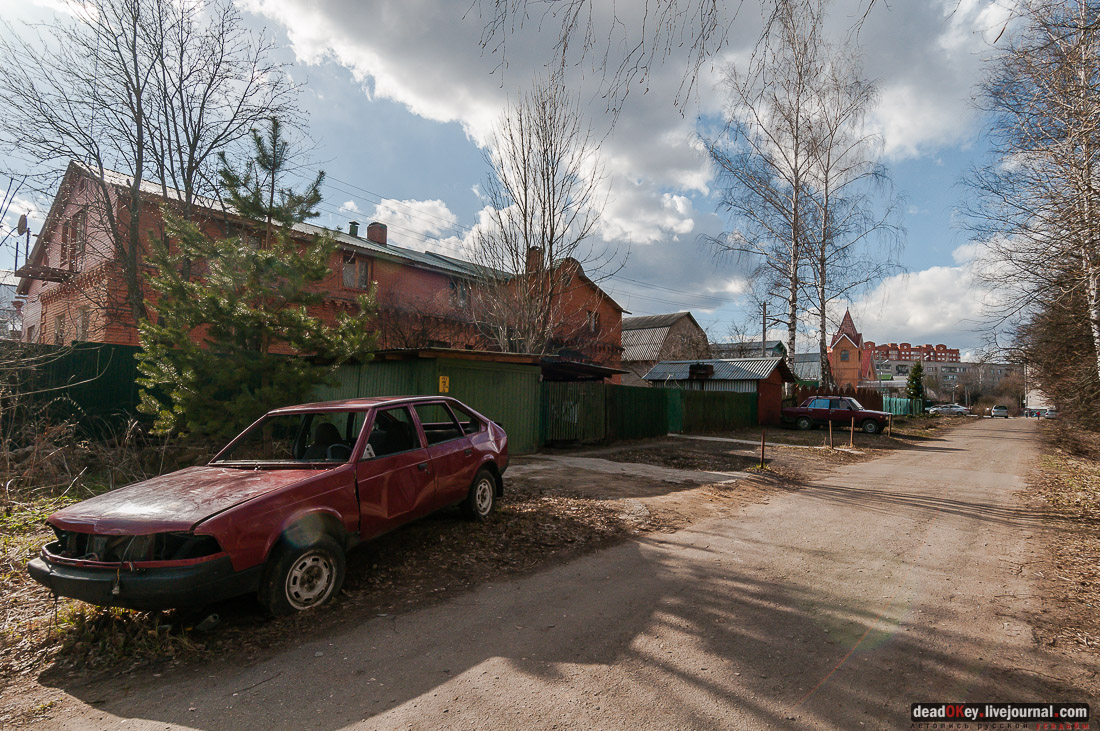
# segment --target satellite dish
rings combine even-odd
[[[20,216],[17,225],[17,231],[18,235],[24,235],[28,230],[28,225],[26,213]]]

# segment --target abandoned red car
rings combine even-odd
[[[881,432],[885,427],[890,417],[888,412],[865,409],[855,398],[839,396],[814,396],[806,399],[801,406],[783,408],[780,413],[784,423],[793,424],[799,429],[806,430],[831,423],[839,427],[845,427],[853,424],[866,433],[873,434]]]
[[[486,518],[503,492],[503,474],[509,464],[505,429],[452,398],[441,397],[363,398],[274,409],[242,433],[205,465],[193,467],[124,487],[60,510],[47,518],[57,536],[28,567],[29,574],[56,594],[96,604],[146,610],[177,607],[201,607],[232,596],[255,592],[272,614],[286,614],[320,605],[335,595],[343,582],[346,550],[357,544],[439,509],[457,505],[473,521]]]

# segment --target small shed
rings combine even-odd
[[[652,386],[681,389],[690,391],[752,393],[757,395],[757,419],[760,424],[778,425],[781,421],[780,415],[784,383],[795,383],[797,379],[788,366],[784,358],[742,358],[738,359],[714,359],[691,361],[663,361],[657,364],[644,377]]]

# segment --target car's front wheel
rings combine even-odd
[[[330,536],[321,536],[308,546],[295,548],[285,544],[276,549],[269,560],[260,591],[260,601],[272,615],[281,616],[319,606],[330,600],[339,591],[344,579],[346,562],[343,548]]]
[[[813,427],[812,421],[807,417],[803,416],[796,419],[796,427],[800,430],[809,430]]]
[[[487,469],[482,468],[477,474],[461,507],[464,516],[471,520],[481,521],[488,517],[495,505],[496,485],[496,480],[493,474]]]
[[[875,419],[867,419],[862,423],[861,427],[864,432],[870,434],[875,434],[881,431],[881,425]]]

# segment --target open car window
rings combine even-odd
[[[446,405],[442,403],[428,403],[424,404],[418,404],[414,407],[429,445],[433,445],[446,441],[462,437],[464,433]]]
[[[450,404],[451,410],[457,419],[461,429],[464,434],[469,435],[475,434],[483,429],[485,425],[476,417],[466,409],[455,404]]]
[[[349,460],[363,423],[364,411],[325,411],[270,415],[248,429],[228,448],[216,457],[213,463],[267,463],[274,464],[297,463],[343,463]]]
[[[396,407],[377,411],[362,458],[366,459],[379,458],[421,448],[421,441],[407,407]]]

